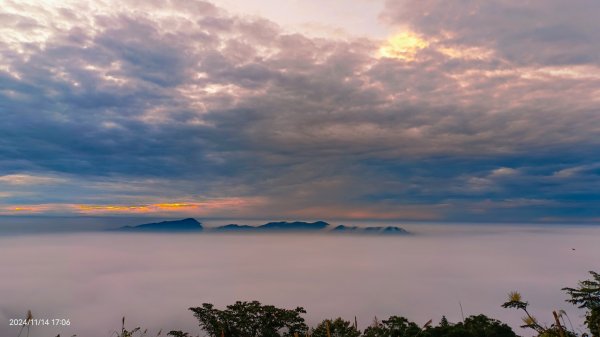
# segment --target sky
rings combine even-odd
[[[302,219],[390,219],[406,221],[592,223],[600,221],[600,30],[600,3],[594,0],[548,1],[335,0],[161,1],[60,1],[0,0],[0,216],[93,216],[216,217]]]

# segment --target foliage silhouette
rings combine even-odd
[[[281,309],[271,305],[262,305],[259,301],[245,302],[238,301],[235,304],[227,306],[225,310],[215,309],[213,305],[205,302],[201,307],[189,308],[193,313],[195,317],[199,320],[200,327],[212,337],[268,337],[293,336],[294,333],[305,334],[308,328],[300,314],[307,313],[301,306],[293,310]]]
[[[585,322],[591,334],[595,337],[600,336],[600,274],[591,270],[590,273],[593,279],[589,280],[580,281],[577,288],[571,288],[567,287],[563,288],[571,298],[566,301],[569,302],[587,310]]]
[[[399,337],[416,336],[422,331],[420,327],[415,323],[411,322],[407,319],[403,317],[396,316],[392,316],[386,320],[383,320],[380,324],[376,319],[373,325],[365,329],[363,336],[368,337]]]
[[[559,319],[560,315],[553,311],[553,314],[556,322],[549,327],[541,324],[535,316],[531,315],[527,308],[529,304],[523,300],[521,294],[515,291],[509,293],[508,297],[508,301],[501,305],[505,308],[512,308],[521,310],[527,315],[522,318],[524,325],[520,326],[523,328],[528,328],[536,331],[539,337],[568,337],[577,336],[577,334],[571,331],[566,330],[560,322]]]
[[[314,337],[356,337],[360,336],[360,332],[348,321],[346,321],[341,318],[337,318],[334,320],[328,319],[323,321],[312,331],[311,336]]]

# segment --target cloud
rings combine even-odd
[[[65,181],[62,179],[57,177],[39,176],[30,175],[24,174],[10,174],[8,175],[0,176],[0,184],[15,185],[29,185],[52,184],[59,183]]]
[[[589,176],[593,178],[593,176],[598,175],[600,167],[600,163],[595,163],[591,164],[565,168],[554,172],[553,176],[559,178],[568,178],[583,174]]]
[[[395,209],[420,205],[419,212],[404,212],[408,218],[421,216],[427,210],[437,218],[449,217],[438,208],[451,202],[470,203],[475,194],[463,185],[469,176],[473,185],[501,188],[478,188],[479,196],[502,199],[565,199],[565,192],[579,187],[577,180],[545,183],[549,175],[568,166],[583,166],[597,149],[599,120],[597,94],[600,72],[594,51],[599,45],[589,33],[594,21],[570,20],[580,14],[583,19],[596,9],[577,2],[568,8],[555,1],[542,8],[498,2],[493,4],[465,1],[461,6],[426,2],[389,2],[382,16],[388,23],[405,26],[388,39],[314,37],[292,32],[267,19],[231,14],[207,2],[112,2],[18,3],[9,1],[0,13],[8,19],[0,39],[0,114],[4,122],[0,126],[0,162],[3,176],[65,176],[67,181],[26,188],[29,197],[4,200],[7,205],[56,203],[102,205],[143,205],[226,198],[260,199],[273,206],[246,210],[248,216],[276,214],[309,214],[308,210],[329,206],[337,214],[360,209],[356,214],[393,214]],[[540,24],[535,26],[524,18],[532,15]],[[491,185],[476,179],[494,179]],[[59,190],[47,194],[50,184]],[[597,185],[596,175],[589,178]]]
[[[385,21],[393,24],[410,26],[417,31],[429,36],[444,37],[447,43],[462,46],[477,46],[491,48],[502,58],[512,63],[520,65],[556,65],[599,64],[597,56],[600,46],[600,41],[594,32],[598,29],[598,23],[593,18],[600,12],[600,7],[596,2],[589,0],[579,0],[567,3],[557,0],[543,2],[533,2],[517,3],[510,1],[490,1],[469,0],[453,3],[435,0],[419,1],[408,0],[404,1],[387,1],[386,9],[381,16]]]
[[[552,324],[552,310],[566,309],[576,329],[583,324],[582,311],[564,301],[566,296],[560,289],[589,277],[587,271],[595,265],[600,249],[597,244],[599,228],[587,226],[574,228],[511,226],[421,226],[414,227],[417,234],[409,237],[377,238],[357,237],[262,235],[163,235],[88,233],[57,235],[0,236],[2,273],[6,275],[0,284],[3,297],[0,306],[0,319],[20,318],[30,309],[37,318],[69,318],[72,325],[64,327],[32,327],[31,336],[55,335],[102,336],[120,328],[121,318],[126,316],[126,328],[143,327],[150,334],[178,329],[201,335],[197,321],[187,309],[208,302],[220,308],[240,300],[254,300],[284,308],[305,307],[307,324],[313,326],[327,317],[340,316],[351,321],[356,315],[361,329],[371,324],[374,316],[384,319],[392,315],[402,315],[415,322],[438,321],[444,314],[453,323],[461,320],[459,302],[463,305],[465,316],[482,313],[509,323],[518,334],[522,334],[520,312],[500,308],[509,291],[519,290],[543,324]],[[19,326],[0,325],[0,335],[17,336]]]
[[[500,177],[513,176],[519,173],[519,171],[518,170],[506,167],[502,167],[493,170],[490,175],[492,177]]]

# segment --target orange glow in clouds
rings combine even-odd
[[[437,36],[424,36],[411,31],[406,31],[395,35],[387,39],[378,50],[378,56],[381,58],[387,58],[401,60],[407,62],[411,62],[416,60],[419,52],[425,48],[429,48],[438,52],[447,58],[453,59],[474,60],[484,60],[493,57],[493,50],[484,47],[460,45],[452,44],[449,39],[453,36],[451,33],[447,32]]]
[[[120,212],[124,211],[139,212],[143,213],[155,211],[168,210],[177,210],[193,208],[197,208],[201,206],[201,204],[175,203],[170,204],[168,203],[164,203],[162,204],[138,205],[75,205],[79,210],[84,212],[107,211],[115,211]]]
[[[14,215],[18,214],[22,215],[43,213],[56,214],[102,215],[121,214],[166,214],[177,215],[202,216],[217,214],[221,212],[233,214],[246,209],[249,207],[262,204],[264,201],[259,198],[224,198],[220,199],[212,199],[199,202],[152,203],[146,204],[132,204],[128,205],[120,204],[109,205],[89,204],[65,204],[11,205],[0,205],[0,215]]]
[[[124,213],[137,214],[160,213],[180,213],[207,214],[224,209],[241,209],[256,204],[257,200],[252,199],[234,198],[229,198],[225,199],[214,199],[201,202],[177,203],[163,203],[132,205],[96,205],[82,204],[74,205],[75,209],[80,213],[89,214],[99,214]]]
[[[40,205],[3,205],[5,206],[0,205],[0,215],[7,215],[28,214],[38,214],[47,212],[62,206],[53,207],[57,205],[42,204]]]

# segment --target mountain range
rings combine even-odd
[[[324,221],[306,222],[300,221],[288,222],[284,221],[272,222],[257,226],[232,224],[211,228],[206,228],[199,222],[195,219],[191,218],[186,219],[143,224],[134,226],[124,226],[116,229],[117,231],[132,232],[232,232],[253,233],[276,232],[312,232],[362,234],[399,235],[411,234],[401,227],[393,226],[382,226],[368,227],[348,226],[340,225],[333,228],[330,224]]]

